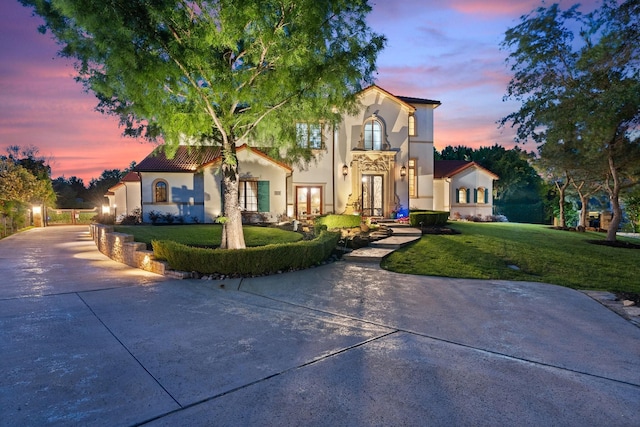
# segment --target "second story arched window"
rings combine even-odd
[[[383,129],[382,125],[378,120],[374,119],[370,119],[364,123],[363,142],[363,148],[366,150],[382,150]]]
[[[409,136],[415,136],[417,135],[416,126],[415,117],[412,113],[408,118],[408,132]]]

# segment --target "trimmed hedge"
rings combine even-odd
[[[411,226],[418,227],[422,226],[423,227],[442,226],[447,224],[449,216],[449,212],[445,211],[417,211],[409,213],[409,221]]]
[[[330,214],[326,215],[320,216],[315,219],[315,226],[317,227],[326,226],[328,230],[333,230],[338,229],[359,227],[361,223],[362,219],[360,215],[349,215]]]
[[[340,234],[336,233],[323,231],[316,239],[292,243],[276,244],[235,250],[195,248],[172,241],[152,241],[154,255],[157,259],[166,260],[173,269],[181,271],[193,271],[204,274],[210,274],[215,273],[229,275],[233,274],[244,275],[260,275],[295,269],[301,269],[316,265],[328,258],[336,247]]]

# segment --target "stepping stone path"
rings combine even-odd
[[[383,258],[399,248],[409,244],[421,238],[422,234],[420,229],[404,224],[397,223],[391,220],[382,220],[378,222],[381,228],[380,231],[371,233],[370,238],[381,238],[372,242],[366,247],[360,248],[343,255],[342,259],[351,262],[362,262],[379,263]],[[392,233],[389,235],[388,230]]]

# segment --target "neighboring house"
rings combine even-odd
[[[117,217],[133,215],[135,210],[141,208],[141,181],[137,172],[129,172],[123,177],[119,183],[108,189],[108,191],[104,196],[108,198],[109,204],[109,212]]]
[[[240,182],[240,201],[246,222],[264,221],[274,222],[286,217],[305,221],[326,213],[360,214],[370,217],[406,216],[409,209],[438,209],[452,204],[439,199],[444,195],[435,191],[433,132],[434,126],[434,110],[441,102],[427,99],[395,96],[374,84],[358,95],[362,106],[356,115],[346,115],[337,127],[315,123],[297,123],[298,143],[312,149],[315,158],[304,167],[291,167],[241,142],[237,148]],[[179,147],[172,159],[156,149],[135,167],[140,179],[140,198],[144,221],[149,222],[149,212],[170,213],[183,217],[186,222],[213,222],[222,214],[221,177],[217,172],[221,161],[219,148],[211,146],[184,146]],[[473,167],[463,176],[483,175],[478,180],[489,195],[488,203],[483,206],[491,214],[492,179],[498,178],[486,170]],[[464,178],[465,188],[478,189],[465,181],[471,178]],[[485,175],[492,178],[485,183]]]
[[[434,190],[436,201],[433,209],[449,211],[452,218],[479,217],[483,219],[493,214],[493,181],[498,179],[498,176],[474,162],[455,160],[440,160],[434,162]]]

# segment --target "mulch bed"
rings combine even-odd
[[[450,235],[461,234],[461,232],[447,227],[423,227],[422,230],[422,234],[441,235]]]
[[[589,240],[586,242],[593,244],[606,246],[619,248],[630,249],[640,249],[640,244],[616,240],[617,241],[595,240]]]

